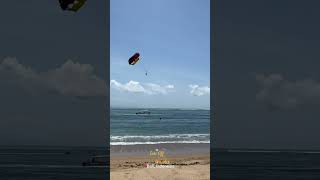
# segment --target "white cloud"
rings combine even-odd
[[[315,104],[320,104],[320,83],[312,79],[305,79],[293,81],[285,78],[280,74],[274,74],[266,75],[260,74],[255,77],[259,85],[259,90],[256,96],[257,101],[261,102],[268,106],[273,108],[284,109],[288,109],[295,108],[302,105]]]
[[[172,85],[161,86],[157,84],[149,83],[144,86],[146,87],[150,94],[166,94],[170,92],[173,92],[174,86]]]
[[[70,96],[88,97],[91,96],[106,96],[106,83],[100,78],[94,74],[94,69],[92,65],[75,63],[70,60],[66,61],[61,67],[43,72],[37,72],[33,69],[22,64],[18,62],[16,58],[7,57],[0,64],[0,73],[2,78],[9,80],[20,85],[21,87],[30,91],[30,92],[42,90],[46,90],[52,92],[56,92],[63,95]]]
[[[130,92],[137,93],[142,93],[146,92],[145,88],[138,82],[134,81],[129,81],[128,83],[124,84],[122,84],[118,82],[115,80],[111,80],[110,82],[110,86],[118,90]]]
[[[202,96],[208,94],[210,94],[210,87],[206,86],[193,85],[189,85],[189,86],[191,89],[190,93],[195,96]]]
[[[172,85],[167,85],[166,88],[169,89],[174,89],[174,86]]]
[[[118,82],[115,80],[111,80],[110,83],[111,88],[117,89],[117,90],[135,93],[143,93],[151,95],[160,94],[166,94],[170,92],[173,92],[174,87],[173,85],[169,85],[163,86],[157,84],[151,83],[142,84],[139,82],[130,80],[128,83],[122,84]]]
[[[13,75],[13,74],[17,77],[25,79],[32,79],[37,78],[37,75],[32,68],[25,66],[19,63],[16,58],[12,57],[8,57],[4,59],[0,65],[0,70],[3,72],[7,72],[5,73],[11,72],[15,72],[11,75]]]
[[[45,73],[44,77],[47,83],[47,85],[65,95],[78,96],[104,96],[106,93],[106,84],[103,79],[100,78],[95,75],[93,66],[89,64],[83,64],[75,63],[69,59],[60,67],[56,69],[51,70]]]

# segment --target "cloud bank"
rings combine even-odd
[[[82,64],[76,63],[70,60],[67,61],[58,68],[49,70],[45,72],[37,72],[32,68],[24,65],[18,62],[16,58],[7,57],[3,60],[0,65],[0,78],[3,80],[10,81],[17,84],[21,87],[31,92],[39,91],[39,88],[44,89],[50,92],[55,92],[62,95],[69,96],[85,97],[96,96],[106,96],[106,83],[100,78],[94,74],[94,69],[92,65],[86,64]]]
[[[142,93],[150,95],[163,94],[167,94],[174,91],[174,87],[173,85],[169,85],[163,86],[156,84],[152,83],[148,83],[142,84],[139,82],[130,80],[128,83],[123,84],[115,80],[111,80],[110,83],[110,87],[120,91],[122,91],[134,93]]]
[[[210,87],[206,86],[193,85],[189,85],[189,86],[191,89],[190,93],[195,96],[201,96],[205,95],[210,94]]]
[[[312,79],[307,79],[292,81],[287,80],[280,74],[272,74],[268,75],[257,75],[256,80],[259,85],[259,89],[256,95],[257,102],[263,103],[268,106],[279,109],[290,109],[298,107],[302,105],[320,104],[320,83]]]

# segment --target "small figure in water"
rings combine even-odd
[[[161,116],[160,119],[161,120],[162,120]]]
[[[145,74],[147,77],[147,72]]]

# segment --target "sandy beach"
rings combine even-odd
[[[117,145],[111,146],[110,153],[110,177],[114,180],[153,180],[192,180],[203,180],[210,179],[210,151],[209,144],[152,144],[148,145]]]

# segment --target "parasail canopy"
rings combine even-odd
[[[85,4],[86,0],[59,0],[60,6],[63,10],[73,11],[75,12],[77,11]]]
[[[139,60],[140,54],[139,53],[135,53],[132,57],[129,58],[128,62],[131,66],[132,65],[136,64]]]

